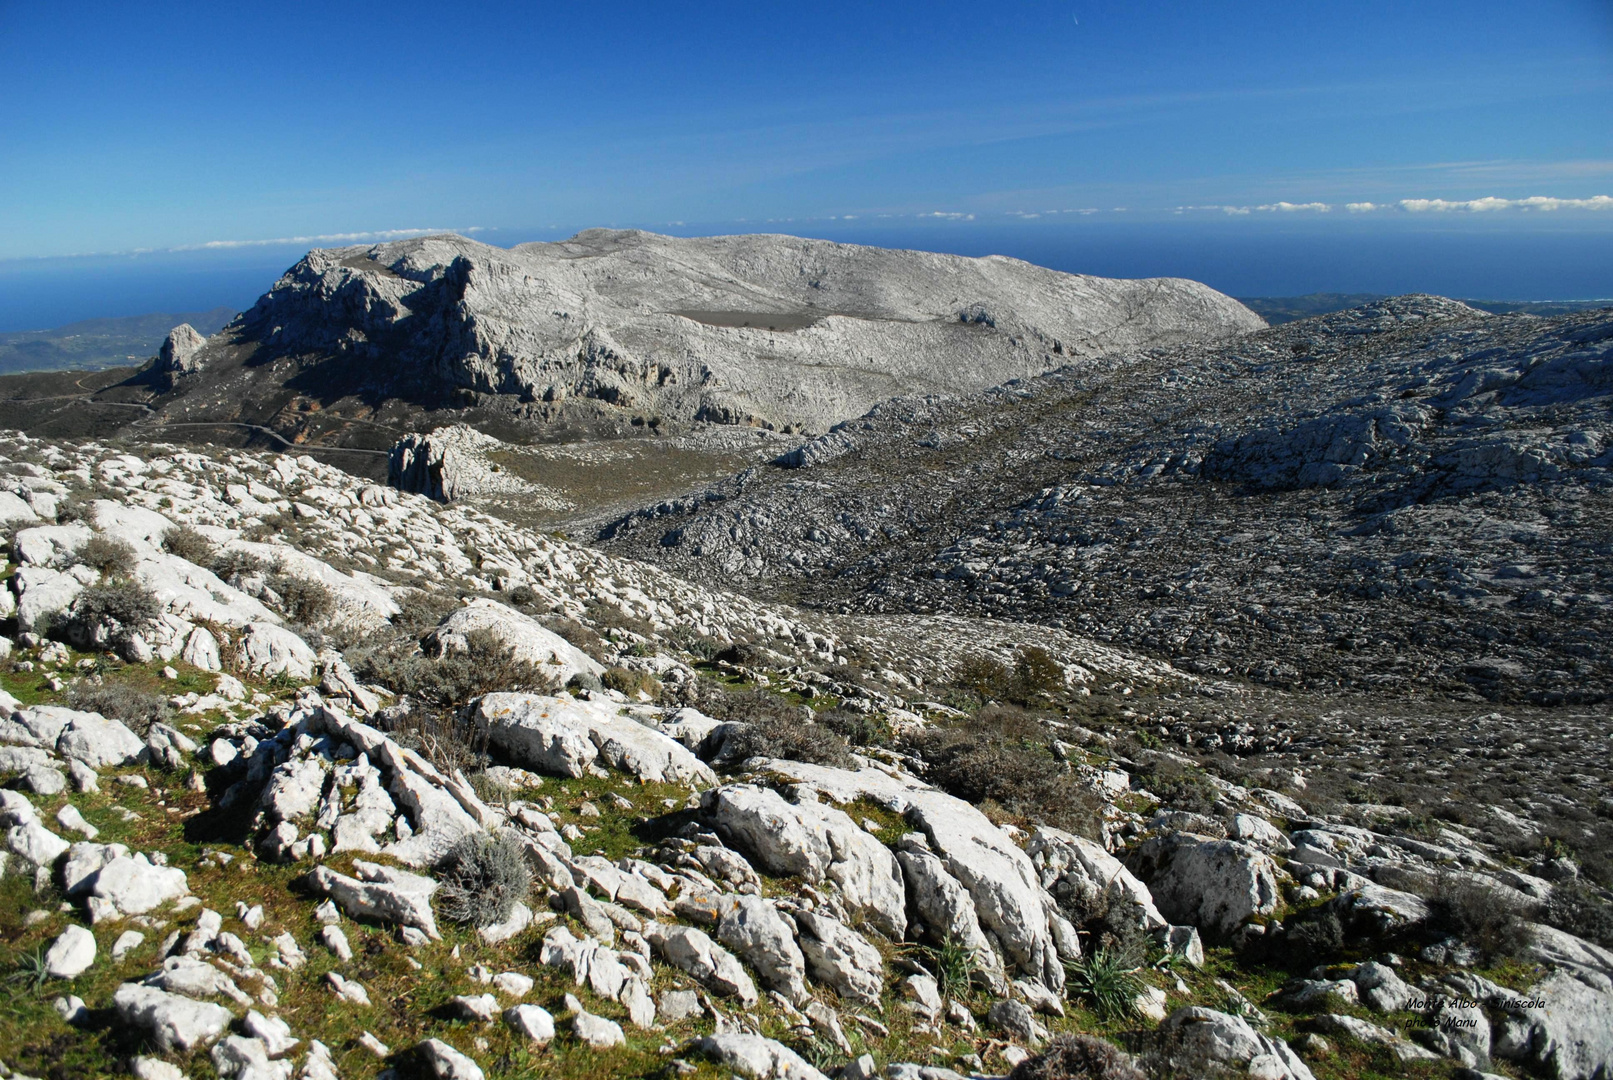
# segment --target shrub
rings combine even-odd
[[[122,721],[138,734],[144,735],[153,723],[166,721],[173,712],[166,699],[156,694],[122,683],[93,683],[79,680],[69,688],[66,700],[68,706],[81,711],[95,712],[107,717]]]
[[[1064,669],[1050,654],[1040,647],[1027,646],[1020,649],[1016,656],[1010,693],[1012,700],[1025,704],[1062,697],[1066,688]]]
[[[1592,888],[1578,882],[1566,882],[1555,886],[1540,913],[1541,921],[1559,929],[1605,947],[1613,948],[1613,907]]]
[[[298,623],[316,627],[326,621],[336,609],[335,598],[331,590],[321,582],[313,579],[276,573],[270,583],[270,587],[281,597],[282,612]]]
[[[1064,1034],[1055,1038],[1042,1053],[1020,1062],[1009,1075],[1009,1080],[1145,1080],[1145,1075],[1124,1052],[1108,1042],[1087,1034]]]
[[[887,746],[892,743],[894,735],[891,724],[885,716],[873,713],[865,714],[846,709],[834,709],[818,714],[817,722],[844,738],[849,745],[856,747]]]
[[[928,765],[927,779],[948,793],[976,804],[991,800],[1014,816],[1094,836],[1098,803],[1094,795],[1076,784],[1052,754],[1041,726],[1013,709],[983,709],[971,722],[930,729],[916,736],[911,747]]]
[[[1281,949],[1298,965],[1313,965],[1327,961],[1338,954],[1344,948],[1345,938],[1343,923],[1336,912],[1323,909],[1312,909],[1285,922]]]
[[[971,981],[976,969],[975,957],[970,949],[952,935],[947,933],[939,945],[918,947],[933,971],[942,995],[953,998],[967,997],[971,988]]]
[[[966,657],[954,679],[954,685],[984,700],[1007,697],[1011,680],[1011,673],[1006,666],[988,654]]]
[[[161,613],[161,604],[156,594],[142,584],[127,579],[87,587],[81,591],[72,606],[71,620],[93,641],[101,630],[111,639],[140,633],[156,622]]]
[[[162,544],[164,551],[206,568],[214,560],[215,548],[212,542],[196,530],[187,526],[177,526],[164,534]]]
[[[600,678],[603,688],[618,691],[632,700],[642,693],[653,699],[660,697],[661,684],[648,672],[634,671],[618,665],[614,665],[607,669]]]
[[[745,727],[730,735],[723,755],[740,760],[758,756],[786,759],[841,768],[851,768],[854,764],[844,739],[825,726],[804,721],[801,717],[763,716],[748,722]]]
[[[1199,771],[1166,757],[1156,757],[1133,776],[1133,787],[1145,789],[1158,797],[1162,806],[1175,810],[1207,814],[1215,812],[1219,793],[1212,783]]]
[[[133,570],[138,556],[134,548],[126,542],[114,537],[97,534],[82,542],[73,554],[76,560],[95,569],[106,579],[126,578]]]
[[[437,896],[439,909],[448,919],[477,926],[488,926],[502,922],[509,917],[514,905],[526,897],[531,887],[531,875],[521,843],[513,837],[503,834],[492,835],[477,833],[463,838],[452,847],[439,865],[441,876]]]
[[[434,628],[448,615],[459,608],[459,600],[451,596],[419,590],[409,590],[396,597],[400,612],[391,618],[392,625],[401,632],[413,638],[418,639]]]
[[[216,576],[225,581],[234,584],[244,575],[266,573],[270,566],[263,560],[248,552],[236,550],[227,550],[213,554],[207,566]]]
[[[1509,957],[1527,944],[1529,935],[1524,919],[1531,913],[1526,907],[1499,890],[1471,877],[1443,873],[1437,880],[1430,900],[1436,922],[1489,957]]]
[[[483,694],[498,691],[550,692],[555,689],[553,674],[538,666],[515,658],[513,649],[490,630],[478,629],[466,634],[466,650],[446,653],[436,660],[424,657],[402,642],[392,642],[389,647],[360,654],[352,667],[361,678],[381,684],[390,691],[442,708],[455,708]]]
[[[1098,949],[1069,967],[1068,984],[1073,991],[1087,1000],[1095,1013],[1102,1019],[1131,1017],[1136,1011],[1135,998],[1146,988],[1133,958],[1109,949]]]

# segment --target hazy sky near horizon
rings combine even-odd
[[[480,3],[65,3],[0,3],[0,259],[323,237],[397,230],[763,223],[836,217],[1063,214],[1335,214],[1356,229],[1408,212],[1503,216],[1526,228],[1547,212],[1613,222],[1613,208],[1583,201],[1613,194],[1613,5],[1604,0],[1243,3],[1123,3],[1116,0],[1004,3]],[[1549,211],[1509,202],[1532,197],[1567,200]]]

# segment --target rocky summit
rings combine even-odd
[[[209,339],[180,327],[154,363],[94,408],[138,413],[101,436],[0,432],[0,515],[7,555],[0,620],[0,1076],[248,1079],[747,1076],[756,1080],[1491,1077],[1597,1080],[1613,1073],[1613,796],[1608,787],[1609,312],[1493,316],[1439,297],[1404,297],[1268,329],[1226,297],[1186,282],[1104,282],[1026,266],[766,237],[690,240],[598,231],[506,252],[452,237],[312,253],[232,327]],[[164,441],[222,424],[257,425],[279,450]],[[347,472],[327,450],[368,423],[373,461]]]

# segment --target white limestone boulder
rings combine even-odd
[[[474,715],[477,725],[487,732],[490,748],[516,765],[554,774],[577,777],[597,762],[649,781],[707,785],[715,782],[715,773],[680,743],[617,712],[614,706],[571,698],[519,693],[492,693],[477,700]]]
[[[577,674],[602,675],[605,668],[585,653],[537,621],[508,606],[487,598],[477,598],[447,616],[427,638],[425,648],[431,654],[462,653],[467,650],[467,635],[478,630],[489,632],[511,650],[516,660],[536,665],[545,671],[559,688]]]

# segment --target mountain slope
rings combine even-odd
[[[1599,700],[1613,690],[1613,652],[1602,629],[1613,605],[1613,430],[1606,419],[1613,388],[1613,315],[1603,312],[1549,319],[1488,315],[1453,301],[1412,296],[1269,330],[1221,347],[1159,350],[1013,383],[978,395],[895,400],[780,459],[805,468],[755,468],[692,498],[660,503],[606,530],[606,549],[656,561],[680,573],[845,611],[966,611],[1063,627],[1172,658],[1180,666],[1323,690],[1342,685],[1553,700]]]
[[[1237,337],[1264,325],[1237,302],[1196,283],[1173,279],[1121,281],[1062,274],[1006,258],[971,259],[772,236],[685,239],[592,229],[564,242],[500,249],[452,235],[308,253],[250,310],[196,354],[196,368],[157,404],[167,422],[242,421],[266,425],[291,438],[340,439],[342,418],[410,425],[409,410],[487,409],[483,423],[529,434],[568,421],[620,427],[629,421],[716,422],[819,432],[899,393],[974,390],[1120,349]]]

